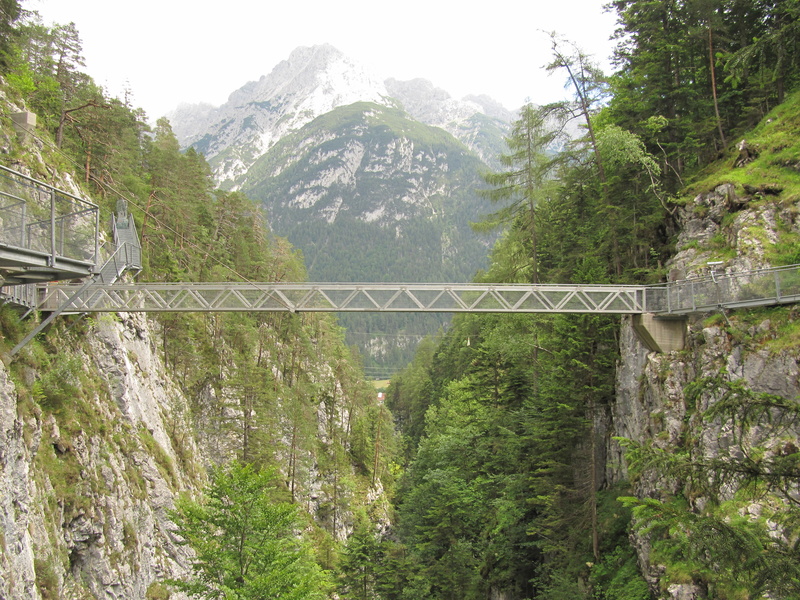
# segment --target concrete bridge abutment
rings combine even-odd
[[[634,329],[640,338],[651,351],[665,353],[684,349],[686,340],[687,321],[686,317],[658,317],[651,313],[634,314],[632,320]]]

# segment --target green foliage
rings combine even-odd
[[[33,385],[32,392],[42,407],[55,411],[61,411],[67,409],[67,404],[75,400],[79,393],[79,381],[78,374],[81,369],[81,363],[78,357],[58,358],[51,361],[42,372],[41,376]]]
[[[737,593],[768,594],[778,597],[793,597],[800,592],[800,573],[794,540],[798,533],[798,507],[791,494],[800,474],[800,457],[795,446],[794,433],[800,420],[800,403],[765,393],[755,393],[742,381],[729,381],[722,376],[699,379],[686,389],[687,399],[698,406],[710,406],[702,414],[702,419],[719,427],[727,424],[733,439],[720,444],[718,455],[708,458],[690,445],[669,452],[628,442],[626,456],[632,472],[640,476],[656,472],[673,478],[682,486],[683,495],[659,500],[647,498],[623,498],[623,502],[633,509],[638,528],[656,541],[654,547],[661,561],[667,564],[667,580],[687,579],[713,585],[722,598],[738,597]],[[691,506],[688,501],[699,496],[707,499],[701,507]],[[760,507],[756,513],[745,509],[754,503]],[[733,489],[736,493],[733,499],[726,499]]]
[[[179,533],[197,554],[193,564],[194,577],[187,581],[170,582],[179,589],[202,598],[279,598],[301,599],[326,598],[329,585],[327,574],[314,562],[307,544],[295,534],[300,523],[295,506],[277,499],[274,473],[267,471],[257,472],[253,467],[235,462],[214,472],[203,501],[199,502],[184,498],[179,501],[173,514]]]
[[[13,43],[16,32],[14,25],[21,15],[21,10],[18,0],[2,0],[0,3],[0,73],[6,74],[12,62],[11,55],[13,52]]]
[[[43,600],[58,600],[61,598],[60,593],[59,579],[54,566],[51,561],[41,558],[36,558],[34,561],[34,569],[36,580],[36,584]]]
[[[559,158],[548,154],[547,150],[557,138],[557,131],[547,129],[545,111],[528,104],[522,108],[520,118],[513,125],[511,133],[507,140],[510,153],[501,155],[499,159],[502,165],[510,170],[486,175],[484,180],[494,188],[483,192],[492,202],[504,204],[501,208],[473,224],[474,230],[483,232],[510,225],[515,222],[530,240],[531,282],[538,283],[537,230],[542,227],[537,218],[539,204],[548,201],[555,190],[554,172]]]
[[[727,0],[659,2],[640,0],[619,0],[611,3],[619,18],[620,42],[616,52],[619,70],[612,82],[613,97],[608,106],[617,124],[641,135],[653,155],[658,155],[665,161],[665,189],[671,193],[681,187],[683,176],[707,164],[726,149],[726,142],[757,123],[795,87],[800,79],[800,49],[796,44],[797,8],[795,2],[768,2],[755,5]],[[654,114],[667,121],[655,136],[644,126]]]
[[[158,468],[163,478],[172,485],[173,489],[177,490],[179,486],[176,472],[174,462],[152,435],[146,428],[140,427],[138,433],[141,441],[143,445],[154,458]]]
[[[148,588],[145,595],[145,600],[169,600],[170,596],[168,588],[162,584],[158,582],[153,582]]]
[[[380,540],[374,531],[372,524],[365,513],[361,512],[356,515],[356,523],[353,532],[348,539],[342,555],[338,570],[339,574],[339,584],[343,597],[353,600],[370,600],[375,597],[381,549]]]
[[[586,460],[590,448],[575,450],[592,431],[586,416],[592,393],[598,406],[609,399],[614,345],[601,342],[613,333],[613,324],[590,318],[544,318],[527,315],[478,315],[459,318],[440,342],[438,352],[426,362],[423,358],[391,384],[388,396],[404,427],[418,427],[418,415],[425,410],[425,428],[400,492],[399,523],[401,537],[414,558],[409,568],[429,583],[431,597],[483,598],[490,590],[505,590],[521,597],[560,597],[555,590],[568,581],[571,592],[579,579],[586,578],[586,562],[591,560],[591,536],[585,536],[589,502],[585,490],[592,485],[588,471],[575,472],[574,460]],[[574,384],[566,391],[561,383],[567,375]],[[571,340],[559,350],[555,340]]]
[[[743,167],[731,168],[738,158],[738,151],[732,148],[698,174],[683,193],[687,196],[714,188],[723,183],[731,183],[736,186],[737,195],[750,198],[754,201],[773,201],[782,206],[790,206],[800,198],[800,176],[794,166],[800,157],[800,143],[795,134],[800,124],[800,93],[794,92],[787,96],[786,101],[766,114],[752,130],[746,133],[747,144],[756,155]],[[776,194],[758,190],[766,190],[765,184],[777,184],[781,191]],[[790,233],[784,229],[783,234]]]
[[[612,600],[650,600],[651,596],[647,584],[640,574],[638,568],[635,555],[631,546],[619,545],[612,552],[604,555],[601,563],[593,566],[590,580],[592,587],[595,591],[595,598]]]

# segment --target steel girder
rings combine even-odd
[[[339,312],[519,312],[633,314],[644,312],[645,286],[585,285],[413,284],[280,283],[226,283],[157,283],[94,285],[75,297],[64,312],[232,312],[236,311]],[[39,304],[39,310],[56,310],[74,294],[78,287],[61,285],[43,288]]]

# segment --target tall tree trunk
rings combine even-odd
[[[713,44],[713,34],[712,29],[709,25],[708,30],[708,45],[712,93],[714,105],[716,120],[723,150],[727,145],[723,129],[719,108],[716,80]]]
[[[295,420],[293,424],[291,443],[290,462],[290,482],[291,502],[296,503],[296,474],[297,452],[297,424]]]
[[[380,414],[377,421],[377,426],[376,437],[374,447],[374,458],[372,482],[373,488],[376,484],[380,461],[379,461],[381,445],[381,427],[383,415],[383,404],[381,404]]]
[[[592,540],[592,545],[593,555],[596,562],[600,560],[598,516],[597,509],[597,491],[598,487],[597,476],[597,448],[596,437],[595,414],[595,402],[594,397],[590,395],[589,407],[590,419],[590,471],[590,485],[589,496],[591,516]]]
[[[85,169],[84,181],[87,185],[90,180],[90,176],[92,153],[92,148],[91,144],[88,144],[87,149],[85,161]]]

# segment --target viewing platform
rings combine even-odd
[[[97,205],[13,170],[0,166],[0,284],[8,286],[41,282],[83,279],[95,273],[99,254],[99,209]]]

